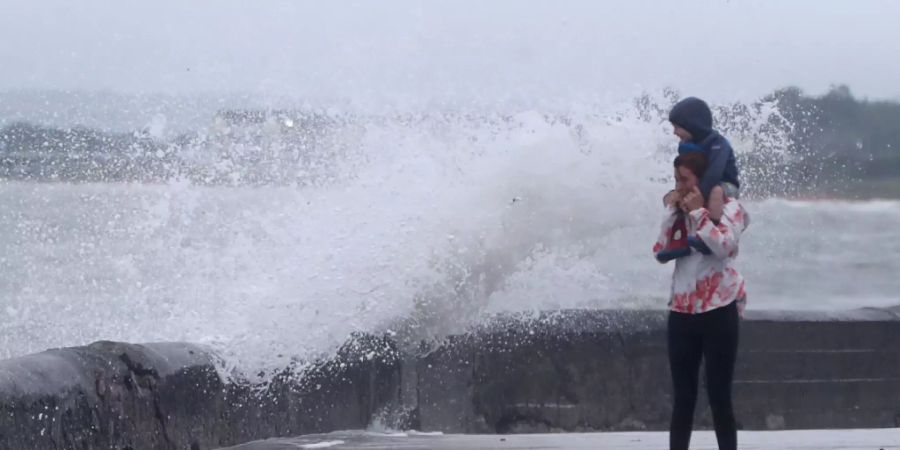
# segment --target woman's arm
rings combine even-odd
[[[689,215],[690,219],[694,225],[695,233],[709,248],[714,255],[720,258],[726,258],[737,254],[740,236],[747,224],[746,213],[738,201],[732,200],[725,204],[722,216],[718,224],[714,223],[707,209],[702,207],[692,210]]]

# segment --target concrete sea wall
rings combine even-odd
[[[214,367],[214,356],[201,346],[183,343],[131,344],[103,342],[0,361],[0,449],[210,449],[262,438],[365,428],[378,421],[395,427],[447,432],[480,433],[650,429],[663,431],[667,427],[671,397],[665,342],[665,311],[559,311],[536,317],[500,317],[464,335],[454,336],[429,351],[402,350],[419,347],[378,336],[355,336],[330,360],[322,361],[300,374],[284,373],[264,388],[222,381]],[[900,427],[900,316],[896,310],[867,309],[840,313],[749,312],[742,325],[735,389],[736,416],[742,429]],[[711,419],[701,389],[697,427],[710,427]]]

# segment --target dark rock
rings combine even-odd
[[[120,448],[158,449],[215,448],[264,437],[311,433],[344,428],[364,428],[374,414],[395,398],[399,389],[397,357],[391,343],[383,339],[365,336],[349,340],[333,360],[324,361],[296,374],[286,371],[264,388],[239,382],[225,383],[216,371],[211,353],[199,346],[181,343],[166,343],[139,345],[108,342],[99,342],[88,346],[53,350],[0,362],[0,449],[97,449]]]

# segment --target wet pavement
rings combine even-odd
[[[228,450],[287,450],[327,448],[337,450],[363,449],[372,450],[384,449],[431,450],[503,449],[509,450],[570,449],[664,450],[668,448],[668,435],[664,432],[571,433],[559,434],[473,435],[426,433],[380,433],[357,431],[350,431],[283,439],[259,441],[228,448]],[[870,430],[807,430],[785,431],[748,431],[739,433],[739,447],[745,450],[890,450],[900,449],[900,428]],[[717,450],[714,434],[709,431],[694,432],[691,448],[695,450]]]

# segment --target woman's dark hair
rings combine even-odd
[[[704,153],[698,152],[692,152],[678,155],[674,161],[674,167],[686,167],[699,179],[702,177],[707,167],[707,159]]]

